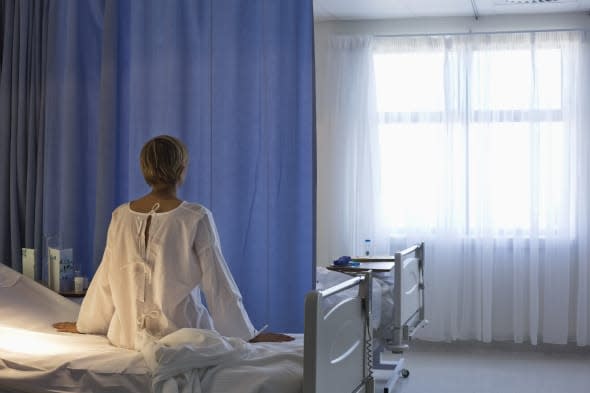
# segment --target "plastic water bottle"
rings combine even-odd
[[[364,242],[364,255],[365,257],[369,257],[371,254],[371,240],[369,239],[365,239]]]

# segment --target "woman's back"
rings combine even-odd
[[[144,337],[160,337],[181,328],[192,327],[218,330],[221,334],[249,339],[255,332],[243,307],[239,291],[223,258],[211,213],[200,205],[181,202],[174,207],[174,202],[168,205],[166,211],[152,207],[146,212],[149,203],[125,204],[115,210],[110,224],[104,258],[86,298],[101,301],[109,293],[113,304],[106,334],[114,345],[130,348],[139,348]],[[89,332],[94,329],[93,320],[108,320],[110,315],[104,315],[97,319],[97,308],[85,300],[78,321],[78,330]],[[205,293],[211,316],[201,302],[199,287]],[[104,296],[96,292],[104,292]]]
[[[168,212],[175,209],[182,204],[182,200],[178,199],[165,199],[154,197],[150,195],[146,195],[136,200],[130,202],[129,204],[130,210],[141,213],[148,213],[153,210],[154,207],[157,203],[158,207],[157,212],[162,213]]]

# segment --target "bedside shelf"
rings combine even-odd
[[[59,294],[65,297],[71,297],[76,298],[83,297],[86,295],[86,291],[81,292],[67,291],[60,291]]]
[[[59,294],[78,304],[81,304],[86,294],[86,291],[82,292],[66,291],[60,291]]]

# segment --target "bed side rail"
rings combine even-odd
[[[371,364],[372,360],[372,350],[368,343],[372,342],[371,311],[371,271],[324,290],[315,290],[308,293],[305,299],[304,366],[303,393],[341,392],[345,393],[368,392],[373,393],[374,387]],[[326,311],[322,309],[322,300],[353,287],[359,287],[356,296],[346,298]]]
[[[394,302],[396,309],[394,316],[394,323],[392,329],[391,336],[387,341],[387,345],[388,349],[394,352],[400,353],[408,348],[407,342],[414,336],[418,329],[429,322],[425,319],[424,276],[424,260],[425,262],[424,242],[395,253],[395,257],[394,278],[395,282],[394,291]]]

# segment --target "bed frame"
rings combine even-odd
[[[372,341],[372,333],[370,313],[371,307],[371,272],[367,272],[361,276],[353,278],[322,291],[318,290],[308,293],[305,300],[304,366],[304,379],[303,393],[342,392],[373,392],[373,382],[366,345]],[[358,285],[358,295],[343,300],[324,313],[322,307],[323,299]]]
[[[383,348],[373,348],[372,305],[372,293],[373,271],[365,269],[358,269],[353,277],[339,284],[324,290],[316,290],[306,294],[305,305],[304,363],[303,393],[336,393],[361,392],[372,393],[377,392],[390,393],[399,376],[404,374],[403,359],[389,363],[380,357],[385,350],[400,354],[407,348],[407,342],[424,322],[424,291],[423,277],[424,245],[420,244],[396,253],[394,257],[395,288],[394,326],[389,333]],[[351,288],[357,288],[353,296],[345,296],[338,303],[326,310],[324,299]]]
[[[382,259],[394,263],[394,311],[393,325],[386,335],[384,345],[373,349],[373,342],[371,320],[372,272],[360,266],[346,272],[357,276],[325,290],[315,290],[307,294],[305,302],[304,369],[303,393],[349,392],[390,393],[400,376],[409,377],[409,371],[405,369],[403,357],[387,360],[382,357],[386,350],[399,355],[408,348],[408,343],[418,329],[426,324],[424,305],[424,242],[395,253],[393,258]],[[354,287],[358,287],[357,295],[343,300],[325,312],[322,308],[322,302],[328,297]]]

